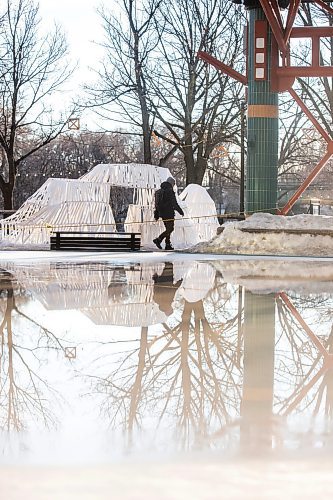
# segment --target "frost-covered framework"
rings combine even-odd
[[[84,183],[80,180],[50,178],[24,203],[16,213],[1,222],[1,238],[6,242],[20,245],[27,244],[50,244],[50,231],[63,230],[104,231],[115,231],[115,223],[112,211],[109,205],[110,191],[110,185],[98,183]]]
[[[158,305],[154,300],[154,284],[153,275],[162,273],[165,264],[161,263],[147,264],[144,263],[139,266],[132,266],[128,269],[124,269],[124,279],[121,284],[112,282],[112,287],[109,291],[109,301],[107,306],[96,308],[82,308],[81,312],[89,318],[94,324],[101,325],[106,325],[110,324],[114,325],[131,327],[138,326],[147,326],[162,323],[167,320],[167,316],[164,312],[160,310]]]
[[[110,203],[110,186],[122,186],[134,189],[134,202],[143,205],[152,204],[154,190],[171,174],[168,169],[152,165],[136,164],[99,164],[78,180],[50,178],[27,200],[15,214],[1,222],[1,238],[4,242],[19,245],[48,245],[50,241],[50,232],[58,230],[71,230],[97,232],[116,231],[116,226]]]
[[[120,186],[129,188],[148,189],[156,189],[160,186],[161,182],[165,181],[171,174],[167,168],[146,164],[131,163],[127,164],[99,164],[86,174],[79,179],[82,181],[89,182],[106,183],[115,186]]]
[[[164,230],[163,221],[155,222],[153,217],[154,205],[154,193],[167,178],[171,176],[169,169],[147,164],[99,164],[78,180],[49,178],[21,207],[15,214],[1,222],[1,237],[3,242],[18,245],[49,245],[51,232],[56,230],[102,232],[116,231],[115,221],[110,205],[110,187],[115,186],[133,189],[133,202],[129,206],[124,230],[131,232],[140,232],[142,246],[147,248],[151,247],[153,239]],[[202,241],[207,241],[215,235],[218,224],[214,202],[205,189],[197,185],[189,185],[178,199],[185,212],[184,218],[177,220],[172,239],[177,248],[186,248]]]

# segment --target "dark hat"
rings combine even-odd
[[[166,182],[170,183],[173,187],[175,184],[175,179],[172,177],[168,177],[166,180]]]

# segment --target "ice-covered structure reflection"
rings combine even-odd
[[[85,406],[102,410],[96,417],[102,433],[107,431],[110,452],[115,447],[138,452],[169,450],[217,449],[255,454],[299,449],[331,448],[332,389],[332,320],[333,300],[322,268],[311,293],[311,283],[303,280],[301,291],[288,284],[288,293],[261,281],[259,270],[270,267],[266,262],[257,263],[253,274],[237,270],[242,286],[231,280],[231,269],[236,267],[236,263],[175,261],[113,266],[104,262],[49,263],[20,267],[9,263],[2,275],[1,369],[7,366],[1,377],[15,369],[23,381],[28,365],[27,352],[30,347],[41,359],[54,363],[49,346],[61,352],[66,344],[38,325],[35,318],[21,320],[12,301],[37,299],[50,312],[57,310],[80,311],[92,321],[94,335],[80,339],[86,357],[84,364],[76,364],[74,374],[81,387],[71,403],[76,404],[76,397],[84,396]],[[41,404],[31,407],[31,414],[39,415],[38,425],[48,424],[43,414],[50,416],[52,390],[38,377],[31,386],[37,388]],[[123,329],[111,329],[99,337],[98,332],[101,325],[127,326],[137,333],[126,342],[122,342]],[[6,396],[2,382],[2,415],[11,415],[12,397]],[[24,333],[24,351],[19,352],[19,332]],[[35,360],[32,365],[33,375],[39,374]],[[72,335],[68,332],[67,344]]]
[[[147,326],[165,322],[173,312],[172,305],[174,299],[181,297],[191,302],[204,295],[214,286],[215,270],[210,264],[201,262],[164,262],[133,264],[122,266],[111,266],[105,263],[78,263],[72,264],[47,262],[32,266],[20,266],[8,265],[6,269],[12,269],[20,285],[31,293],[48,310],[78,310],[91,319],[96,325],[141,326]]]

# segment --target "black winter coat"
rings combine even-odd
[[[181,215],[184,216],[184,213],[180,206],[178,205],[175,194],[173,190],[173,186],[168,182],[164,181],[161,185],[161,187],[155,194],[155,209],[154,216],[157,220],[160,216],[162,219],[174,218],[175,210]]]

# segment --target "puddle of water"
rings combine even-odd
[[[215,460],[273,458],[329,459],[332,449],[333,361],[332,298],[331,263],[314,264],[302,279],[280,262],[275,265],[262,261],[250,264],[225,261],[191,261],[178,259],[168,262],[136,262],[117,265],[101,261],[18,263],[3,264],[0,273],[0,434],[0,465],[90,466],[160,460]]]

